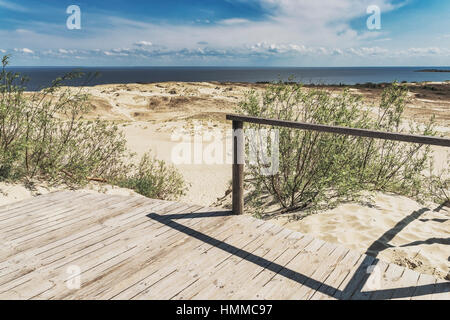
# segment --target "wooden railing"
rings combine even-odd
[[[371,130],[343,127],[297,122],[262,118],[230,114],[225,118],[232,121],[233,131],[233,149],[232,202],[232,209],[234,214],[242,214],[244,205],[244,189],[243,185],[244,175],[244,147],[243,126],[244,122],[252,123],[256,124],[267,125],[323,132],[373,138],[430,145],[450,147],[450,139],[438,137],[385,132]]]

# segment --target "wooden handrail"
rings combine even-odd
[[[387,140],[391,140],[415,143],[448,147],[450,147],[450,139],[430,136],[416,135],[398,133],[394,133],[363,129],[352,128],[317,124],[271,119],[246,116],[236,115],[227,115],[225,119],[234,121],[276,126],[324,132],[372,138],[377,138]]]
[[[233,214],[243,214],[243,198],[243,174],[244,164],[242,160],[244,152],[244,145],[243,140],[238,131],[243,129],[243,122],[258,124],[267,125],[323,132],[355,136],[397,141],[422,144],[439,146],[450,147],[450,139],[438,137],[386,132],[372,130],[334,126],[272,119],[238,115],[227,114],[225,119],[233,121],[233,173],[232,192]]]

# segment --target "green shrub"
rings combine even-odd
[[[70,73],[63,77],[56,79],[50,87],[34,93],[25,94],[24,89],[27,80],[14,73],[7,71],[8,57],[4,57],[2,61],[2,69],[0,76],[0,180],[45,180],[51,183],[59,183],[63,182],[76,185],[85,183],[90,176],[106,178],[112,176],[117,172],[123,170],[124,162],[126,141],[117,126],[100,121],[86,121],[82,118],[90,109],[89,97],[80,91],[62,87],[63,83],[67,80],[83,77],[83,73]]]
[[[88,121],[83,118],[91,109],[88,95],[84,94],[81,89],[63,87],[64,81],[84,77],[88,83],[92,76],[74,72],[55,80],[50,87],[34,93],[24,93],[27,79],[6,69],[10,58],[6,55],[2,60],[2,69],[0,75],[0,181],[21,181],[27,184],[34,181],[44,181],[50,184],[66,184],[72,187],[83,186],[91,180],[103,181],[112,183],[128,173],[136,170],[136,166],[131,164],[133,155],[127,151],[125,138],[121,130],[113,123],[98,120]],[[144,156],[137,170],[143,175],[129,186],[146,195],[162,198],[180,195],[179,187],[182,183],[181,176],[172,168],[167,167],[164,162],[149,159]]]
[[[270,196],[280,205],[283,211],[301,210],[314,211],[320,208],[333,206],[342,201],[356,199],[362,190],[376,190],[392,192],[419,198],[422,192],[424,178],[422,174],[430,157],[430,149],[419,145],[390,141],[276,127],[279,131],[279,171],[270,177],[261,174],[264,164],[258,163],[248,166],[251,178],[249,182],[253,191],[251,198],[255,199]],[[404,132],[434,135],[432,121],[421,130],[411,124],[407,131],[401,120],[407,97],[406,88],[395,83],[384,90],[380,104],[374,108],[367,108],[361,97],[352,95],[347,89],[338,94],[316,89],[305,90],[300,84],[291,84],[278,83],[270,86],[261,94],[251,91],[237,109],[238,113],[254,116],[312,123],[395,132]],[[264,128],[260,125],[249,124],[251,128]],[[250,145],[257,142],[249,140]],[[378,116],[373,116],[375,110]]]
[[[147,197],[152,198],[170,200],[175,200],[184,195],[185,195],[187,188],[182,175],[172,166],[168,165],[163,161],[150,156],[150,154],[145,154],[138,165],[132,173],[122,176],[116,180],[115,184],[122,187],[132,189],[138,193]]]
[[[430,165],[430,172],[427,178],[427,182],[429,195],[429,198],[433,201],[437,203],[445,204],[450,207],[450,171],[449,167],[446,168],[437,173],[434,172],[432,163]],[[450,165],[449,161],[447,161],[447,164]]]

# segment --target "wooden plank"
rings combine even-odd
[[[127,291],[134,290],[132,286],[142,286],[150,281],[157,281],[165,277],[169,273],[173,272],[177,269],[173,267],[173,263],[171,263],[169,267],[165,262],[166,260],[177,261],[181,256],[178,250],[182,250],[184,252],[191,252],[188,250],[196,250],[199,245],[197,241],[189,241],[185,238],[177,241],[173,241],[166,247],[162,248],[157,252],[155,257],[150,258],[152,263],[145,268],[141,267],[138,271],[131,275],[125,280],[118,283],[111,283],[111,287],[115,286],[113,290],[106,290],[109,292],[101,292],[102,298],[108,298],[122,299],[124,294],[127,294]],[[211,232],[215,232],[220,234],[225,230],[231,228],[230,224],[227,225],[223,223],[228,217],[215,217],[213,218],[207,218],[214,220],[204,221],[206,219],[195,219],[198,221],[202,221],[200,223],[192,221],[196,228],[201,227],[205,222]],[[134,285],[129,285],[131,280]],[[202,229],[208,231],[204,226]],[[146,253],[147,256],[152,254]],[[204,211],[208,211],[208,209],[204,209]]]
[[[40,248],[45,248],[41,251],[44,251],[47,246],[52,244],[52,241],[45,242],[37,241],[35,245],[32,245],[26,248],[22,246],[14,247],[15,252],[11,251],[7,253],[8,260],[1,263],[0,266],[8,266],[10,265],[9,261],[14,261],[11,267],[8,268],[9,272],[1,276],[0,277],[0,283],[5,283],[5,277],[8,276],[7,280],[8,279],[15,276],[15,274],[19,276],[24,273],[28,273],[36,268],[41,267],[43,262],[42,257],[39,257],[40,251],[39,252]],[[67,234],[63,233],[60,239],[64,241],[63,239],[67,238]],[[52,251],[53,255],[51,255],[52,259],[59,259]],[[2,259],[6,259],[4,255]],[[26,249],[30,249],[33,248],[31,251]],[[59,241],[57,238],[55,241]]]
[[[396,284],[397,288],[394,292],[391,299],[400,300],[410,300],[414,293],[416,289],[418,282],[420,274],[412,270],[405,268],[403,273],[400,279]]]
[[[377,261],[372,256],[362,255],[361,259],[358,262],[351,270],[347,276],[344,280],[339,286],[334,295],[334,298],[341,300],[346,300],[350,299],[353,295],[359,295],[359,289],[365,286],[368,278],[368,274],[367,272],[369,267],[376,265]]]
[[[450,300],[450,282],[442,279],[438,279],[436,282],[434,289],[434,292],[432,296],[432,300]]]
[[[129,229],[134,227],[141,222],[133,223],[128,223],[118,226],[112,226],[108,225],[108,219],[105,223],[91,227],[59,240],[51,243],[43,247],[36,249],[33,255],[40,258],[44,261],[50,258],[54,260],[60,259],[60,254],[70,255],[79,250],[93,245],[94,244],[119,235]],[[145,211],[154,207],[162,206],[162,204],[158,202],[153,203],[149,202],[144,205],[133,210],[132,208],[129,212],[133,213],[145,213]]]
[[[41,195],[18,201],[7,204],[0,207],[0,221],[4,217],[25,207],[28,207],[32,205],[39,205],[39,203],[46,202],[57,197],[68,196],[70,192],[66,191],[56,191],[58,192],[53,192],[43,195]]]
[[[435,284],[437,279],[434,277],[430,275],[426,274],[420,274],[415,290],[411,299],[414,300],[432,300],[433,292],[434,294]]]
[[[306,248],[297,255],[292,261],[287,264],[283,270],[269,281],[263,287],[258,293],[258,298],[266,299],[269,297],[277,300],[284,299],[301,299],[307,296],[311,289],[320,286],[321,282],[317,282],[313,275],[316,274],[318,278],[324,271],[319,267],[324,266],[324,270],[333,271],[328,269],[328,265],[326,262],[335,251],[339,256],[345,253],[340,251],[336,244],[326,243],[319,247]]]
[[[177,270],[177,262],[181,259],[190,259],[192,251],[202,253],[205,249],[201,250],[202,241],[194,238],[190,238],[188,235],[183,239],[174,243],[168,248],[161,248],[151,259],[151,263],[144,268],[140,269],[136,276],[132,275],[125,281],[115,286],[114,290],[110,290],[103,298],[125,299],[133,297],[140,293],[148,287],[164,278],[167,274],[171,274]],[[196,226],[196,229],[213,237],[221,239],[227,231],[235,225],[228,217],[217,217],[213,223],[207,222],[208,228],[201,225]],[[184,257],[180,252],[185,253]],[[185,255],[188,251],[190,255]],[[172,261],[168,265],[167,261]],[[176,246],[176,251],[173,246]]]
[[[69,218],[78,218],[81,216],[74,214],[74,211],[81,213],[84,211],[89,209],[89,205],[93,200],[96,205],[101,205],[113,201],[117,201],[116,199],[108,198],[97,199],[93,196],[90,200],[87,196],[79,198],[75,201],[68,202],[65,200],[59,204],[52,203],[45,207],[35,211],[29,216],[23,216],[22,221],[16,221],[10,222],[10,225],[3,227],[0,231],[4,239],[8,241],[11,237],[13,240],[15,236],[25,234],[31,234],[35,231],[41,231],[45,228],[50,227],[66,220]]]
[[[261,268],[261,264],[269,263],[262,257],[270,252],[266,248],[270,247],[278,242],[283,242],[292,232],[279,226],[272,226],[268,224],[265,226],[259,240],[251,244],[246,250],[246,254],[238,257],[230,258],[224,263],[219,264],[203,279],[202,279],[194,285],[181,292],[178,296],[173,298],[180,299],[217,299],[218,296],[227,296],[236,291],[236,285],[241,285],[250,277],[252,273]],[[264,231],[268,226],[272,228]]]
[[[30,255],[28,252],[24,252],[24,254],[20,255],[21,249],[19,247],[18,251],[19,255],[12,256],[10,259],[14,259],[17,262],[13,264],[13,268],[16,268],[16,273],[19,275],[24,272],[28,271],[33,270],[39,266],[41,268],[40,271],[43,272],[43,263],[45,263],[45,258],[43,261],[42,257],[38,257],[38,251],[35,249],[50,244],[55,241],[41,242],[43,241],[37,241],[36,245],[27,248],[29,249],[33,247],[35,251]],[[115,209],[107,209],[109,213],[113,215],[124,210],[124,208],[119,207]],[[141,201],[139,198],[129,198],[128,202],[129,204],[138,203]],[[67,237],[67,233],[63,233],[60,238],[55,236],[53,240],[63,239]],[[98,208],[90,212],[95,216],[97,212],[101,210],[105,210],[105,208]],[[50,257],[55,261],[59,259],[57,255],[54,254]],[[5,277],[0,277],[1,283],[5,283]],[[71,254],[71,252],[64,252],[63,255],[64,256]],[[9,275],[7,279],[8,279],[14,276],[14,273]],[[21,260],[24,263],[20,263]],[[2,288],[1,284],[0,288]]]
[[[233,239],[238,241],[246,237],[246,228],[250,229],[247,224],[241,223],[236,223],[236,219],[230,219],[232,226],[225,231],[221,232],[216,238],[208,237],[214,239],[215,245],[210,244],[209,242],[203,243],[197,248],[191,251],[186,256],[178,258],[176,262],[171,264],[177,266],[176,272],[172,273],[170,277],[163,279],[157,283],[143,291],[138,293],[131,298],[134,299],[169,299],[174,296],[180,291],[180,287],[172,285],[175,283],[191,283],[201,276],[198,274],[203,274],[204,270],[215,264],[219,261],[227,258],[228,253],[220,248],[229,244],[227,243],[233,243]]]
[[[258,228],[264,225],[263,221],[250,220],[249,223],[243,223],[240,230],[236,225],[229,229],[230,233],[223,242],[215,246],[211,246],[205,243],[198,251],[199,255],[193,256],[189,255],[189,259],[181,263],[177,269],[177,272],[171,275],[170,279],[162,281],[152,288],[152,292],[164,292],[164,295],[157,299],[173,299],[185,289],[196,283],[201,279],[205,278],[209,279],[211,274],[216,271],[218,266],[229,260],[233,255],[246,256],[246,249],[260,238],[262,229]],[[189,283],[183,288],[179,288],[171,284],[178,283]],[[143,294],[136,297],[141,299],[152,298],[152,296]]]
[[[269,242],[265,243],[262,247],[258,248],[254,254],[240,263],[233,269],[231,274],[225,278],[221,276],[219,281],[222,285],[221,290],[215,290],[212,296],[216,299],[242,299],[246,297],[250,299],[259,299],[257,294],[264,285],[274,276],[305,247],[311,247],[311,243],[314,242],[312,238],[306,236],[300,239],[296,239],[286,240],[292,232],[285,229],[280,234],[282,237],[281,241]],[[205,294],[212,294],[204,290],[194,297],[198,299],[206,298]],[[249,283],[244,288],[241,283]],[[318,243],[322,244],[319,240]]]
[[[168,237],[172,237],[173,233],[177,234],[181,242],[173,244],[179,246],[187,241],[183,239],[187,237],[173,229],[172,232],[166,233],[160,239],[155,239],[155,233],[147,230],[148,229],[143,229],[143,234],[148,233],[147,238],[143,235],[136,235],[134,231],[133,231],[132,235],[142,239],[139,240],[145,244],[144,251],[139,253],[139,259],[134,258],[127,261],[119,268],[124,271],[128,277],[136,275],[136,270],[133,274],[129,272],[138,268],[139,272],[142,271],[143,267],[140,263],[141,259],[145,259],[145,263],[153,262],[152,264],[159,260],[166,258],[164,253],[177,254],[173,257],[181,256],[179,252],[175,252],[174,248],[166,248],[166,241]],[[117,280],[121,278],[117,273],[112,275],[110,281],[112,281],[111,286],[119,281]],[[88,290],[94,290],[90,284],[88,288],[84,284],[82,291],[85,292]],[[167,266],[167,260],[162,261],[163,265]],[[185,211],[184,208],[180,208],[179,211]],[[107,278],[106,277],[102,277],[102,281]],[[132,267],[137,264],[140,266]],[[172,259],[167,258],[170,262]],[[81,291],[76,294],[81,294]],[[127,279],[124,275],[125,280]]]
[[[95,202],[95,205],[91,204],[87,204],[82,211],[73,210],[68,220],[51,225],[49,225],[34,232],[26,234],[20,234],[15,237],[8,240],[9,244],[19,246],[31,241],[35,242],[39,242],[53,240],[54,237],[58,235],[64,235],[72,230],[76,230],[84,226],[99,222],[108,217],[113,216],[110,212],[114,212],[114,216],[120,214],[127,210],[131,209],[133,206],[137,206],[141,203],[145,203],[145,200],[138,198],[130,198],[127,203],[113,197],[106,199],[106,202],[100,201]],[[115,211],[115,206],[122,210]],[[133,202],[132,206],[129,202]]]
[[[392,298],[394,293],[392,289],[398,288],[399,286],[398,284],[405,270],[405,268],[399,266],[394,264],[388,264],[387,269],[381,273],[381,276],[378,281],[374,280],[374,286],[371,291],[372,293],[369,299],[376,300],[387,300]]]
[[[11,240],[2,243],[0,254],[0,299],[122,299],[126,298],[185,299],[323,299],[327,298],[378,299],[449,299],[449,283],[397,266],[393,266],[358,253],[248,216],[231,216],[224,210],[224,215],[216,209],[143,198],[103,195],[82,195],[70,192],[54,194],[13,206],[14,214],[2,211],[5,219],[0,237]],[[66,272],[69,265],[81,266],[81,289],[71,291],[67,286],[71,276]],[[376,263],[382,276],[378,284],[367,274],[367,267]],[[30,223],[26,224],[19,212],[28,212]]]
[[[14,224],[22,220],[33,218],[38,216],[36,213],[37,210],[47,212],[52,205],[58,205],[62,203],[64,204],[74,197],[74,196],[69,193],[57,193],[52,197],[45,197],[41,198],[37,201],[8,212],[8,214],[5,214],[0,220],[0,226],[9,226]],[[87,194],[78,193],[75,198],[84,197],[88,197],[91,195]],[[46,211],[42,209],[48,209]]]
[[[37,221],[56,216],[57,214],[61,214],[61,209],[72,209],[74,204],[83,204],[91,202],[95,203],[99,201],[105,201],[114,198],[117,202],[130,200],[130,197],[118,196],[114,196],[81,192],[63,192],[57,194],[59,197],[48,198],[50,197],[42,198],[37,205],[31,204],[22,208],[0,224],[2,232],[9,226],[13,226],[15,227],[25,225],[29,225]],[[146,198],[140,197],[140,198],[144,199]]]
[[[315,292],[322,286],[324,282],[331,274],[344,257],[348,254],[349,250],[342,246],[338,246],[331,254],[318,264],[314,272],[304,284],[297,290],[296,289],[288,299],[303,300],[307,300],[311,299]]]
[[[199,277],[199,280],[192,285],[179,292],[170,299],[177,299],[175,300],[184,299],[190,299],[201,291],[208,290],[209,287],[214,286],[213,290],[215,290],[219,281],[227,281],[221,275],[228,273],[230,269],[235,268],[240,263],[252,254],[264,244],[267,240],[265,233],[271,233],[272,237],[276,237],[284,228],[268,223],[263,223],[260,227],[258,225],[259,233],[254,240],[246,243],[241,249],[246,251],[248,253],[242,256],[237,256],[233,254],[228,255],[226,259],[218,262],[208,270],[205,270],[202,277]]]
[[[324,300],[335,299],[334,295],[337,291],[339,287],[347,276],[351,273],[358,261],[362,261],[362,255],[355,251],[350,250],[344,258],[324,281],[317,291],[314,294],[311,298],[311,300]]]
[[[95,246],[86,253],[82,251],[78,252],[75,256],[72,253],[68,258],[71,260],[67,261],[67,259],[58,261],[56,265],[53,263],[47,264],[45,268],[41,268],[39,271],[40,275],[46,273],[46,278],[51,280],[55,285],[53,291],[60,291],[67,293],[67,286],[65,285],[68,279],[64,268],[73,265],[79,266],[83,273],[81,275],[84,280],[82,281],[90,281],[90,275],[85,273],[89,271],[94,277],[100,274],[105,262],[114,262],[116,258],[120,259],[122,254],[130,253],[129,250],[134,250],[138,245],[132,241],[145,241],[142,237],[129,238],[125,238],[126,242],[125,244],[121,243],[119,239],[115,240],[109,239],[108,243],[98,243],[98,246]],[[48,291],[46,286],[39,288],[39,279],[33,278],[33,280],[26,284],[26,287],[20,287],[21,290],[32,296],[41,289],[46,289],[42,291]],[[131,251],[132,255],[132,256],[138,253]],[[184,210],[184,205],[182,209]]]
[[[295,129],[309,130],[323,132],[349,135],[353,136],[375,138],[379,139],[399,141],[439,146],[450,147],[450,139],[437,137],[418,135],[385,132],[363,129],[335,126],[289,121],[263,118],[239,115],[229,115],[225,116],[227,120],[238,121],[266,125],[292,128]]]

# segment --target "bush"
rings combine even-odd
[[[61,85],[67,80],[82,77],[82,73],[70,73],[63,77],[56,79],[50,87],[31,94],[25,94],[24,89],[27,80],[14,73],[5,71],[9,57],[4,57],[2,61],[2,71],[0,75],[0,149],[0,180],[13,180],[24,179],[28,181],[37,179],[55,183],[65,182],[76,185],[86,182],[90,176],[107,178],[122,170],[124,165],[125,147],[126,141],[117,126],[98,121],[83,121],[83,115],[91,109],[87,95],[78,90],[64,89]]]
[[[150,198],[153,198],[169,200],[175,200],[184,195],[185,195],[187,188],[182,176],[173,166],[169,166],[163,161],[150,156],[150,154],[145,154],[142,158],[139,164],[132,174],[125,175],[119,178],[115,182],[115,184],[121,187],[133,189],[140,194]]]
[[[439,203],[446,205],[450,208],[450,169],[448,168],[442,170],[436,174],[433,169],[433,165],[430,163],[430,172],[427,181],[429,196],[434,202]]]
[[[301,210],[314,211],[320,208],[333,206],[345,200],[355,200],[362,190],[376,190],[393,192],[409,196],[420,197],[424,180],[422,174],[430,157],[430,148],[419,145],[390,141],[324,133],[286,128],[277,128],[279,132],[279,171],[270,177],[261,174],[264,164],[258,163],[249,166],[251,178],[249,181],[253,190],[252,199],[256,201],[269,195],[280,205],[283,211]],[[279,83],[269,86],[261,95],[252,90],[238,108],[236,112],[252,116],[339,126],[370,129],[393,132],[401,132],[406,130],[401,120],[406,101],[407,93],[406,88],[395,83],[384,90],[380,104],[374,108],[367,108],[360,97],[353,95],[347,90],[337,94],[316,89],[304,90],[301,84],[288,84]],[[432,121],[421,130],[411,124],[407,132],[428,135],[434,134]],[[250,124],[250,128],[262,128],[262,125]],[[372,112],[376,110],[377,116],[373,116]]]
[[[28,184],[33,181],[44,181],[50,184],[66,184],[72,187],[82,186],[92,180],[111,182],[136,169],[131,160],[132,156],[126,149],[126,140],[117,125],[104,121],[86,121],[83,117],[91,108],[88,95],[84,94],[81,89],[63,87],[64,81],[85,77],[87,83],[93,75],[84,75],[83,73],[73,72],[55,80],[50,87],[34,93],[24,93],[27,79],[6,69],[10,58],[6,55],[2,60],[2,69],[0,75],[0,181],[23,181]],[[180,195],[178,184],[181,184],[181,178],[173,169],[169,170],[163,162],[158,162],[143,158],[139,166],[139,171],[144,173],[143,179],[151,177],[147,182],[156,184],[147,187],[140,183],[132,184],[147,196],[156,195],[161,198]]]

